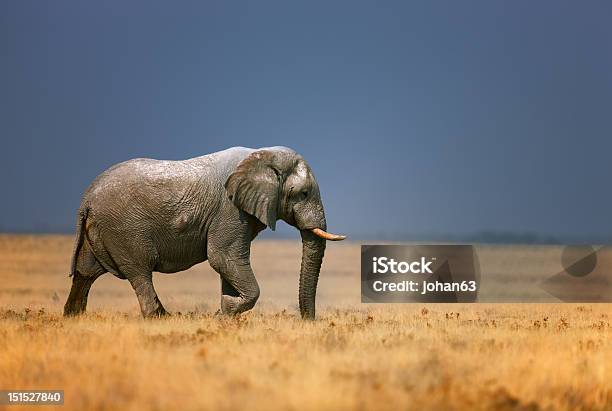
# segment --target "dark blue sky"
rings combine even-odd
[[[180,160],[237,145],[256,147],[286,144],[304,155],[318,176],[331,230],[359,237],[449,235],[460,236],[484,230],[523,232],[586,238],[612,237],[612,5],[603,1],[565,1],[271,2],[31,1],[17,0],[0,2],[0,100],[1,172],[0,231],[71,231],[82,191],[97,174],[117,162],[137,156]]]

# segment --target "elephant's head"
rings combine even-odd
[[[299,304],[302,317],[310,319],[315,318],[315,300],[318,278],[327,240],[344,240],[344,236],[326,233],[326,220],[318,185],[310,168],[306,162],[300,155],[285,147],[275,147],[255,151],[240,163],[225,184],[229,197],[237,207],[259,219],[262,223],[274,230],[278,219],[281,219],[300,230],[303,248],[299,288]]]

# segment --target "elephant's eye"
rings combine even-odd
[[[300,200],[305,200],[308,196],[308,192],[307,190],[303,190],[302,192],[301,190],[299,197],[300,195]]]

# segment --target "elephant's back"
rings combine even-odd
[[[176,214],[183,213],[188,206],[184,201],[198,176],[198,172],[191,166],[181,161],[172,161],[148,159],[142,159],[130,160],[113,166],[101,174],[94,180],[85,193],[81,205],[82,209],[86,208],[90,217],[99,225],[113,231],[123,228],[137,227],[143,231],[162,228],[173,220]]]
[[[235,170],[239,163],[256,150],[251,148],[241,147],[233,147],[227,149],[187,160],[185,162],[194,166],[201,170],[206,174],[209,173],[223,184],[224,184],[231,173]]]
[[[120,195],[128,197],[134,195],[148,195],[152,189],[165,191],[169,189],[173,191],[180,191],[183,185],[188,184],[190,180],[198,177],[198,172],[183,161],[158,160],[145,158],[136,158],[117,164],[102,172],[90,185],[84,195],[84,200],[93,201],[101,197]],[[158,190],[156,194],[160,194]]]

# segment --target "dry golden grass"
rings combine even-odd
[[[174,315],[168,319],[142,320],[139,316],[136,299],[127,283],[107,275],[93,286],[88,315],[66,320],[59,315],[71,282],[66,276],[71,246],[70,237],[0,237],[0,389],[65,389],[66,401],[62,409],[182,409],[425,409],[473,410],[488,409],[517,410],[612,410],[612,336],[610,304],[587,304],[360,305],[359,300],[358,245],[330,245],[321,278],[318,321],[304,323],[296,315],[296,291],[300,249],[299,242],[254,242],[253,264],[262,288],[262,298],[254,310],[237,318],[215,317],[219,290],[218,278],[204,263],[180,275],[155,277],[161,300]]]

